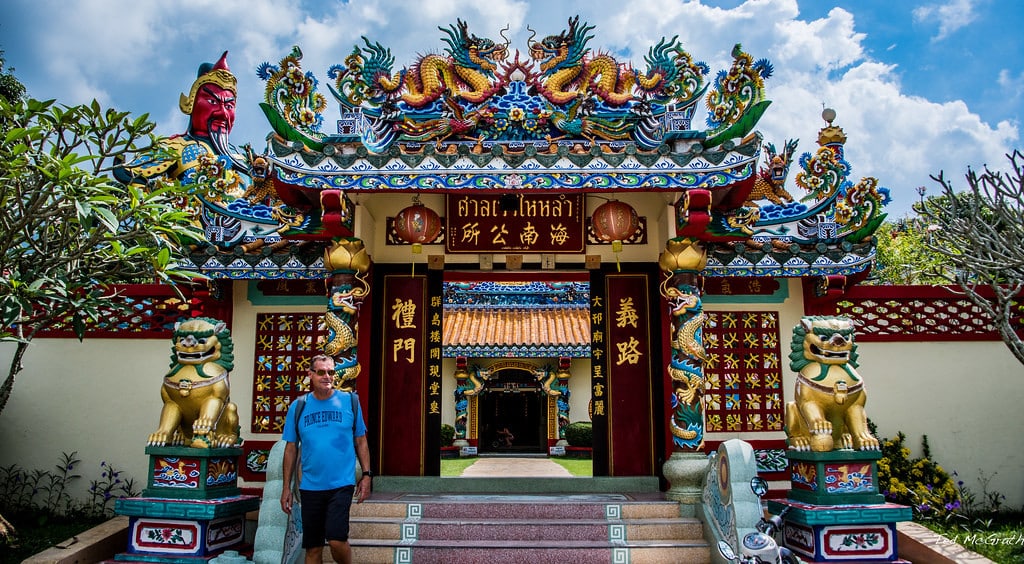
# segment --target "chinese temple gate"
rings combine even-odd
[[[458,443],[488,451],[548,453],[572,421],[594,422],[594,476],[665,476],[676,499],[693,499],[693,472],[702,472],[708,432],[763,432],[781,438],[783,401],[778,314],[761,309],[716,311],[708,304],[735,296],[774,304],[789,295],[789,279],[801,279],[805,299],[840,293],[866,275],[874,258],[873,232],[882,221],[889,192],[872,178],[851,180],[835,112],[826,109],[816,147],[798,155],[796,140],[765,141],[755,127],[770,104],[765,87],[772,65],[734,46],[731,67],[713,73],[672,37],[649,47],[641,68],[590,46],[592,27],[574,17],[565,28],[516,49],[506,40],[478,36],[462,21],[441,30],[444,54],[428,54],[399,69],[386,46],[367,38],[327,72],[326,87],[303,68],[300,48],[256,70],[267,86],[262,108],[272,129],[264,150],[233,151],[227,140],[230,124],[203,136],[179,136],[181,166],[168,169],[149,157],[126,167],[138,179],[179,170],[182,182],[204,183],[193,207],[210,240],[191,254],[192,267],[216,280],[251,280],[249,299],[321,306],[258,314],[249,442],[276,439],[291,399],[301,394],[308,357],[320,349],[338,359],[340,388],[358,389],[369,417],[373,462],[383,476],[438,476],[441,424],[453,425]],[[199,74],[196,83],[234,88],[225,57]],[[328,98],[341,110],[336,123],[327,118]],[[518,438],[510,443],[498,438],[502,426]]]

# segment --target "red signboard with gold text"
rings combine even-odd
[[[650,282],[647,274],[608,274],[605,279],[604,338],[605,344],[606,388],[602,390],[608,415],[609,474],[615,476],[635,476],[654,475],[653,423],[651,418],[652,408],[652,350],[650,346],[650,327],[651,319],[649,289]],[[596,384],[593,391],[596,398],[598,389]]]
[[[427,349],[428,345],[427,294],[426,278],[422,276],[386,275],[384,281],[384,333],[378,349],[383,362],[381,425],[381,437],[386,437],[388,448],[381,450],[380,474],[395,476],[423,476],[424,439],[423,435]]]
[[[451,195],[446,198],[446,251],[452,253],[584,253],[586,244],[585,237],[584,202],[582,194],[518,194],[508,193],[487,195]]]

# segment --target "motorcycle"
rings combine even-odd
[[[740,564],[799,564],[800,560],[789,549],[778,544],[774,538],[776,534],[781,531],[784,515],[789,510],[788,506],[778,515],[770,515],[765,508],[762,516],[755,527],[756,531],[748,533],[741,539],[740,546],[741,553],[737,555],[730,544],[723,540],[718,542],[718,549],[723,558],[731,562],[736,562]],[[767,481],[760,477],[753,477],[750,483],[751,489],[760,500],[768,490]]]

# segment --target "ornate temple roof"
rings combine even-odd
[[[343,61],[329,68],[327,90],[341,110],[335,131],[326,131],[327,99],[313,73],[301,69],[302,52],[296,46],[276,64],[262,63],[256,73],[267,83],[263,110],[271,127],[265,154],[249,157],[250,186],[243,197],[224,195],[204,201],[203,224],[212,245],[191,255],[194,268],[216,278],[304,278],[321,276],[323,266],[311,244],[354,235],[353,193],[439,193],[450,196],[510,194],[525,195],[588,193],[669,192],[676,203],[675,236],[701,240],[710,246],[706,276],[832,276],[866,272],[874,258],[873,234],[883,219],[889,192],[870,177],[853,183],[843,150],[846,137],[828,109],[815,153],[796,154],[797,140],[787,140],[778,152],[755,128],[769,104],[764,83],[773,73],[772,65],[734,45],[731,66],[712,75],[709,67],[686,51],[678,38],[664,38],[648,49],[641,67],[590,46],[592,26],[575,17],[561,30],[536,41],[532,34],[523,52],[510,50],[510,41],[476,36],[463,21],[442,29],[443,52],[419,56],[412,64],[398,68],[388,47],[364,37]],[[792,163],[796,184],[805,194],[789,194],[785,183]]]
[[[327,143],[321,151],[314,151],[298,143],[287,143],[278,137],[270,138],[268,146],[278,171],[277,184],[307,185],[314,182],[319,188],[352,191],[389,191],[442,192],[468,190],[481,192],[511,189],[526,192],[560,191],[680,191],[701,186],[729,186],[753,179],[761,143],[760,136],[752,135],[738,143],[706,150],[697,142],[680,151],[638,151],[634,144],[621,141],[590,145],[579,141],[549,142],[490,143],[484,146],[450,143],[441,146],[417,143],[389,149],[381,155],[362,152],[344,153],[334,145]]]

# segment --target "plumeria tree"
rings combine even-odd
[[[12,100],[0,98],[0,202],[0,340],[14,343],[15,350],[6,377],[0,387],[0,413],[7,404],[30,344],[39,332],[57,325],[70,326],[81,339],[89,321],[120,305],[111,287],[116,283],[178,281],[195,276],[182,270],[178,261],[186,243],[204,240],[183,204],[191,195],[176,182],[161,182],[146,186],[126,185],[114,180],[111,172],[124,160],[161,142],[153,135],[154,125],[145,114],[135,119],[126,113],[100,107],[98,103],[74,106],[18,97]]]
[[[1007,156],[1010,166],[1009,172],[991,170],[986,166],[981,174],[969,168],[966,176],[967,188],[959,192],[941,173],[931,178],[941,186],[941,195],[922,199],[915,209],[928,231],[924,246],[943,257],[945,264],[936,273],[958,286],[969,299],[989,316],[1005,343],[1017,359],[1024,365],[1024,346],[1017,323],[1022,313],[1021,295],[1024,290],[1024,155],[1016,150]]]
[[[877,260],[868,283],[891,285],[945,284],[947,280],[937,273],[941,272],[946,258],[927,247],[927,241],[932,229],[918,217],[907,217],[894,222],[883,223],[876,232],[877,244]]]

